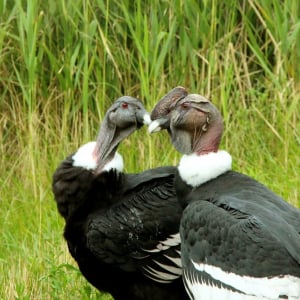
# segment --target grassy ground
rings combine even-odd
[[[233,156],[235,169],[255,177],[294,205],[299,207],[300,181],[299,177],[300,163],[300,4],[298,0],[284,1],[277,0],[209,1],[131,1],[73,0],[41,1],[5,0],[0,3],[0,161],[1,165],[0,236],[0,299],[109,299],[108,295],[101,295],[82,278],[67,250],[62,234],[64,224],[57,212],[51,191],[51,177],[55,168],[63,158],[85,142],[94,138],[106,108],[118,97],[124,94],[141,97],[149,111],[170,88],[181,85],[210,98],[222,111],[226,128],[222,144]],[[179,156],[172,147],[166,134],[160,134],[149,137],[144,127],[123,143],[120,150],[126,158],[126,171],[137,171],[160,165],[176,164]]]

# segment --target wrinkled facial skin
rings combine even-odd
[[[208,111],[204,111],[196,104],[190,101],[185,99],[180,100],[177,104],[175,108],[172,112],[171,119],[171,130],[175,127],[178,129],[182,129],[187,130],[190,132],[194,132],[202,128],[202,127],[207,121],[208,115]]]
[[[217,151],[221,139],[223,128],[223,122],[221,114],[215,106],[205,98],[199,95],[194,95],[192,94],[177,102],[177,103],[171,114],[170,127],[170,133],[172,138],[172,142],[175,148],[180,152],[186,154],[194,153],[203,154]]]
[[[170,128],[170,117],[172,110],[172,109],[175,105],[177,101],[187,96],[187,91],[185,88],[181,87],[177,87],[173,89],[168,93],[158,102],[154,108],[151,113],[151,120],[157,122],[152,123],[151,127],[149,128],[151,133],[159,131],[165,129],[169,130]]]
[[[183,99],[178,102],[176,106],[172,112],[170,123],[170,128],[172,143],[176,149],[178,151],[185,154],[191,154],[194,150],[195,141],[198,139],[201,134],[202,127],[206,124],[207,118],[208,113],[203,111],[199,109],[199,107],[192,102],[185,99]]]
[[[151,120],[156,120],[162,117],[164,117],[170,113],[172,105],[174,105],[178,100],[183,98],[188,95],[187,94],[187,90],[185,88],[178,86],[173,89],[169,92],[160,100],[159,101],[153,109],[151,113]]]
[[[192,153],[203,154],[213,151],[217,151],[218,146],[222,135],[223,125],[222,116],[216,107],[206,98],[198,94],[188,94],[184,88],[179,87],[172,90],[164,97],[160,100],[151,113],[151,117],[156,118],[149,126],[148,130],[150,133],[159,131],[165,129],[167,129],[171,137],[173,146],[180,152],[184,154],[188,154]]]

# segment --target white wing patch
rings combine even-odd
[[[167,272],[161,271],[149,266],[144,266],[143,268],[145,272],[145,275],[151,279],[157,282],[164,283],[168,283],[178,278],[182,275],[182,269],[163,264],[156,261],[152,261],[155,263]]]
[[[168,283],[178,278],[182,275],[182,267],[180,255],[180,251],[175,250],[179,257],[173,257],[162,252],[162,256],[166,258],[170,261],[170,264],[166,264],[158,261],[159,260],[151,260],[152,265],[143,267],[146,276],[153,280],[157,282],[164,283]],[[165,240],[158,243],[154,249],[142,249],[148,253],[158,253],[168,249],[175,246],[180,245],[180,237],[179,232],[175,234],[171,235]],[[157,269],[154,267],[157,266]]]
[[[214,266],[192,261],[194,268],[200,272],[204,272],[210,275],[211,277],[244,293],[242,294],[224,288],[220,288],[213,285],[209,285],[205,283],[198,282],[195,278],[193,279],[185,278],[187,286],[196,299],[216,300],[221,299],[237,299],[278,299],[280,295],[287,295],[289,300],[293,300],[300,299],[300,279],[294,276],[288,275],[273,277],[268,277],[256,278],[247,276],[243,276],[228,272],[223,271],[222,269]]]
[[[210,284],[199,282],[200,281],[191,274],[187,274],[183,270],[184,278],[184,283],[186,290],[188,294],[191,299],[200,300],[257,300],[268,300],[265,298],[258,298],[255,296],[251,296],[242,294],[223,288],[221,288],[213,284]]]
[[[180,237],[179,233],[175,233],[177,234],[170,235],[166,240],[159,242],[156,246],[156,248],[148,250],[149,249],[143,249],[144,251],[152,253],[156,253],[161,251],[166,250],[171,247],[174,246],[181,244]]]
[[[182,268],[181,253],[179,251],[175,251],[179,254],[179,257],[172,257],[165,254],[164,253],[164,257],[168,258],[170,260],[176,265],[180,268]]]
[[[160,263],[157,261],[153,260],[153,262],[154,262],[162,268],[163,268],[170,272],[179,276],[181,276],[182,272],[181,268],[175,267],[169,265],[165,265],[161,263]]]
[[[168,272],[165,272],[157,270],[149,266],[145,266],[143,269],[148,272],[144,273],[150,278],[158,282],[166,283],[174,280],[181,276],[181,272],[180,274],[172,274]],[[160,264],[162,266],[168,271],[169,266]]]

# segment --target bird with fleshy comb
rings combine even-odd
[[[178,165],[175,180],[176,193],[178,201],[184,210],[180,225],[181,251],[184,284],[191,299],[204,300],[235,299],[266,299],[271,300],[286,299],[293,300],[300,299],[300,210],[291,205],[264,185],[249,176],[232,170],[232,157],[227,151],[219,149],[223,131],[223,119],[219,110],[206,98],[197,94],[190,94],[182,87],[176,87],[157,103],[151,114],[152,122],[149,126],[150,133],[166,129],[170,135],[173,146],[183,155]]]

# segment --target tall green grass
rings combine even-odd
[[[0,299],[108,299],[106,295],[101,295],[83,279],[68,252],[62,236],[63,220],[57,213],[51,190],[51,175],[62,159],[88,140],[94,139],[105,111],[116,98],[125,94],[140,97],[149,110],[169,89],[181,84],[191,91],[208,96],[221,110],[226,124],[222,146],[234,156],[234,168],[260,180],[295,206],[299,206],[300,182],[299,176],[300,162],[300,4],[298,0],[188,1],[71,0],[45,1],[4,0],[0,4],[0,132],[1,191],[0,214],[1,225],[0,262]],[[160,165],[177,164],[179,156],[170,144],[167,134],[163,133],[149,137],[144,127],[124,142],[120,150],[126,159],[126,170],[134,172]]]

